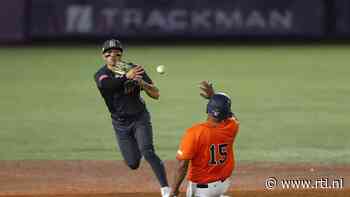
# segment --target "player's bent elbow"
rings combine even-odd
[[[156,100],[158,100],[160,96],[159,91],[155,92],[149,93],[147,94],[152,98]]]
[[[158,100],[160,96],[160,92],[158,88],[154,87],[155,89],[155,91],[153,91],[154,99]]]
[[[157,100],[158,100],[160,96],[159,92],[157,92],[154,96],[153,98]]]

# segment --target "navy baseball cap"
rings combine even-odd
[[[220,121],[230,117],[232,117],[233,114],[231,110],[231,100],[229,96],[227,94],[223,93],[215,93],[210,99],[207,105],[207,113],[209,114]]]
[[[102,53],[104,53],[108,50],[113,49],[118,49],[122,51],[123,51],[123,49],[122,45],[120,41],[115,39],[111,39],[106,41],[103,43],[102,49]]]

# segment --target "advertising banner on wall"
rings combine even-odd
[[[230,36],[320,36],[324,34],[324,6],[321,0],[290,0],[286,1],[276,0],[263,1],[259,0],[223,0],[219,1],[201,0],[178,0],[174,1],[166,0],[139,1],[135,0],[98,0],[63,0],[57,1],[33,0],[31,10],[31,32],[32,37],[73,36],[79,35],[92,36],[110,36],[137,37],[207,37]]]

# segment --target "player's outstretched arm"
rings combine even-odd
[[[175,171],[174,177],[174,181],[172,187],[172,191],[170,195],[170,197],[174,197],[178,195],[179,193],[179,189],[187,173],[189,162],[189,160],[178,160],[177,169]]]
[[[139,85],[147,94],[149,96],[154,99],[159,99],[160,95],[159,90],[151,81],[147,82],[149,78],[141,65],[135,65],[137,66],[127,72],[126,76],[129,80],[130,79],[137,81]],[[147,76],[145,80],[144,76]]]
[[[159,99],[160,95],[159,90],[154,84],[147,83],[147,82],[141,79],[140,78],[139,83],[140,87],[145,91],[147,95],[154,99]]]

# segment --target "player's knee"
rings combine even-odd
[[[140,162],[127,162],[127,165],[130,169],[135,170],[139,168],[140,164]]]
[[[139,168],[139,163],[135,164],[128,164],[128,167],[133,170],[135,170]]]

